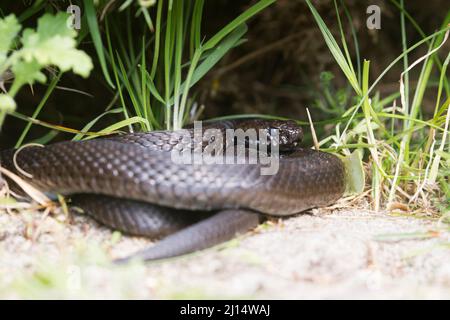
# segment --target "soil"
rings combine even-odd
[[[396,216],[364,210],[346,210],[320,209],[290,218],[270,222],[239,238],[217,247],[187,256],[144,265],[136,263],[123,267],[114,266],[109,263],[112,258],[127,255],[150,244],[149,240],[123,236],[97,224],[88,217],[78,216],[62,221],[61,216],[50,216],[43,218],[40,212],[0,213],[0,298],[187,298],[314,299],[417,298],[450,298],[450,233],[442,231],[438,220]]]

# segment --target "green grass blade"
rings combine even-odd
[[[189,86],[191,87],[195,84],[213,67],[219,62],[228,51],[236,45],[248,29],[246,25],[244,24],[239,26],[220,43],[212,52],[208,53],[208,57],[197,67],[192,76]],[[181,87],[183,91],[186,84],[187,83],[183,83]]]
[[[275,2],[277,0],[260,0],[254,5],[248,9],[228,24],[223,28],[209,40],[204,44],[204,49],[205,51],[213,48],[218,45],[218,43],[222,41],[225,37],[238,27],[244,23],[249,19],[267,7]]]
[[[95,10],[93,1],[89,0],[84,0],[85,13],[93,42],[96,50],[103,74],[108,84],[113,88],[116,88],[111,80],[108,69],[106,63],[105,54],[103,49],[103,45],[99,29]]]
[[[36,108],[32,116],[32,119],[36,119],[39,114],[46,103],[51,94],[55,88],[61,77],[62,73],[60,73],[54,78],[53,78],[43,97]],[[29,122],[28,123],[16,143],[15,147],[18,148],[22,145],[28,133],[31,128],[32,124],[33,123]]]
[[[145,127],[149,126],[148,120],[141,117],[135,116],[133,117],[128,118],[130,119],[125,119],[107,127],[97,132],[98,136],[113,133],[124,127],[130,127],[134,124],[139,124],[143,127]],[[94,135],[90,135],[92,136],[88,136],[85,140],[91,139],[97,137]]]
[[[153,58],[151,71],[150,75],[151,79],[154,79],[156,72],[158,64],[159,54],[160,50],[161,28],[162,11],[163,5],[163,1],[158,1],[156,19],[155,40],[154,45]]]
[[[74,136],[72,140],[76,141],[80,140],[85,136],[86,132],[90,131],[91,128],[101,119],[105,116],[111,114],[115,114],[123,112],[121,108],[115,108],[117,109],[112,109],[104,112],[86,124],[81,130],[81,132]]]

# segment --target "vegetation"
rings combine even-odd
[[[85,139],[119,130],[133,130],[176,129],[201,116],[202,109],[197,102],[198,91],[192,89],[231,50],[246,41],[247,21],[269,7],[276,0],[259,0],[215,32],[204,33],[205,0],[179,1],[137,1],[127,0],[114,7],[114,0],[83,1],[82,29],[78,33],[66,26],[69,16],[51,7],[47,1],[37,0],[29,8],[17,15],[3,13],[0,23],[0,84],[9,81],[6,92],[0,94],[0,126],[6,114],[27,121],[27,125],[17,140],[16,148],[28,142],[27,135],[32,125],[45,126],[51,130],[72,133],[75,140]],[[336,90],[332,73],[324,72],[321,78],[321,92],[317,93],[313,105],[330,118],[313,124],[320,134],[326,124],[335,124],[335,132],[321,137],[320,145],[325,150],[349,156],[356,149],[366,164],[369,178],[368,193],[373,209],[403,209],[420,212],[449,212],[450,186],[449,120],[450,88],[446,74],[450,58],[450,53],[443,57],[441,48],[448,39],[450,11],[442,23],[442,29],[426,36],[416,21],[405,9],[403,0],[390,0],[400,13],[400,35],[403,52],[378,75],[371,75],[370,61],[361,61],[357,36],[351,16],[343,1],[334,1],[340,39],[337,40],[310,0],[305,0],[318,26],[331,53],[347,81],[347,86]],[[44,122],[37,119],[60,81],[62,73],[68,71],[87,77],[93,66],[93,62],[100,68],[104,84],[111,94],[111,99],[104,107],[103,113],[85,123],[83,128],[75,129]],[[48,84],[47,90],[31,116],[20,113],[20,107],[16,110],[15,95],[26,84],[32,85],[35,81]],[[376,90],[388,71],[402,63],[403,71],[398,76],[400,83],[398,91],[385,96]],[[422,111],[424,95],[432,93],[435,97],[433,117],[427,117]],[[407,24],[411,24],[423,39],[412,45],[407,44]],[[414,62],[409,61],[409,54],[425,45],[429,52]],[[75,47],[86,42],[91,42],[96,50],[89,55]],[[35,29],[28,28],[21,32],[21,24],[26,24],[37,15],[41,15]],[[351,27],[353,44],[347,44],[344,27],[348,23]],[[102,128],[97,128],[101,120],[114,116],[118,120]],[[420,68],[418,79],[413,83],[409,73]],[[50,141],[55,135],[43,137],[40,141]],[[135,29],[135,20],[139,21],[139,33]],[[263,115],[270,118],[280,115]],[[228,117],[250,116],[245,114]]]
[[[20,37],[19,34],[22,29],[14,13],[0,20],[0,76],[10,71],[14,76],[13,81],[7,93],[0,94],[0,128],[6,113],[14,111],[16,106],[14,98],[21,87],[26,84],[32,84],[36,81],[43,83],[46,81],[46,75],[40,71],[45,67],[52,66],[58,67],[61,72],[72,70],[77,74],[87,77],[93,66],[90,57],[83,52],[76,49],[75,30],[66,27],[67,23],[67,15],[62,13],[55,15],[45,15],[40,18],[36,30],[30,29],[25,29]]]
[[[66,27],[73,21],[66,12],[67,2],[36,0],[22,11],[13,13],[0,6],[0,131],[12,120],[23,120],[24,128],[15,136],[8,137],[17,148],[31,142],[46,143],[59,139],[83,140],[119,131],[173,130],[205,115],[199,99],[203,92],[199,85],[220,65],[224,73],[275,47],[288,45],[285,38],[234,61],[226,61],[226,57],[247,44],[248,22],[275,8],[275,0],[254,0],[232,18],[216,27],[207,17],[207,0],[81,0],[77,2],[82,9],[81,30]],[[427,35],[405,7],[404,0],[386,0],[399,16],[398,45],[402,52],[379,72],[374,71],[373,65],[382,62],[364,60],[359,48],[365,40],[358,31],[345,0],[333,0],[335,14],[332,21],[317,7],[319,2],[304,0],[309,10],[300,13],[313,20],[340,72],[322,71],[318,88],[305,83],[310,99],[311,113],[320,115],[319,121],[312,121],[312,131],[318,135],[318,144],[322,150],[335,153],[345,158],[359,194],[344,199],[343,203],[352,207],[362,199],[362,207],[408,216],[437,218],[438,223],[429,230],[407,233],[377,235],[376,241],[393,241],[417,239],[439,239],[433,246],[411,254],[418,255],[435,248],[449,248],[448,237],[450,218],[450,87],[448,74],[449,54],[450,11],[447,12],[439,30]],[[139,264],[117,268],[110,264],[110,250],[117,245],[120,234],[116,232],[109,238],[94,241],[91,234],[76,245],[65,239],[56,259],[47,260],[47,247],[35,254],[39,261],[30,263],[26,254],[21,254],[16,265],[26,265],[25,270],[13,275],[5,267],[1,274],[0,297],[49,298],[98,297],[107,289],[113,298],[139,298],[148,269]],[[49,101],[59,89],[88,94],[78,87],[64,88],[64,78],[74,74],[83,77],[82,82],[98,82],[107,99],[94,98],[101,106],[101,110],[77,126],[42,120],[44,115],[51,112]],[[0,211],[14,209],[25,217],[24,237],[31,243],[41,234],[41,223],[55,207],[44,207],[43,214],[35,215],[50,199],[28,185],[27,190],[34,202],[30,204],[11,199],[0,182]],[[157,277],[144,286],[156,291],[156,296],[174,298],[211,298],[199,289],[185,292],[169,287]],[[31,111],[25,111],[20,102],[20,94],[33,96],[36,88],[45,90]],[[398,88],[386,94],[380,90],[389,72],[397,72]],[[240,113],[217,118],[261,117],[282,119],[281,114],[252,114],[243,109]],[[62,210],[56,210],[55,221],[67,221],[67,209],[61,196]],[[362,185],[357,183],[364,177],[351,167],[360,165],[362,159],[367,179]],[[422,39],[415,43],[407,42],[413,32]],[[44,128],[37,137],[30,132],[36,127]],[[299,124],[308,125],[307,119],[294,118]],[[70,230],[81,238],[88,233]],[[246,257],[252,264],[256,258]],[[287,40],[297,39],[295,33]],[[286,60],[285,69],[292,68]],[[312,140],[308,129],[306,139]],[[272,226],[271,221],[260,228]],[[5,235],[0,228],[0,240]],[[424,113],[425,106],[432,111]],[[81,281],[85,287],[76,287]],[[103,234],[96,229],[96,236]],[[351,30],[350,37],[345,30]]]
[[[389,210],[398,208],[398,202],[409,204],[420,212],[426,211],[433,212],[432,200],[442,212],[450,211],[450,186],[449,182],[450,156],[449,150],[450,90],[446,73],[450,57],[450,52],[442,63],[439,57],[439,50],[449,36],[450,10],[443,22],[441,30],[426,36],[411,16],[405,10],[403,1],[392,1],[401,11],[401,37],[404,50],[376,79],[372,84],[369,83],[370,61],[356,61],[357,67],[354,66],[345,37],[339,14],[338,2],[334,0],[341,37],[341,46],[337,43],[330,30],[310,1],[306,1],[322,33],[328,48],[347,79],[349,85],[353,90],[352,105],[344,110],[340,109],[336,106],[328,113],[339,112],[340,120],[336,122],[336,133],[322,140],[320,144],[328,144],[330,151],[337,149],[346,154],[350,154],[350,150],[357,149],[363,154],[368,154],[368,162],[371,173],[371,197],[374,210],[379,210],[384,203]],[[377,85],[394,65],[400,61],[404,61],[404,69],[399,78],[400,82],[399,91],[384,97],[375,91]],[[432,118],[426,119],[421,110],[424,95],[427,90],[435,92],[436,101]],[[407,48],[405,25],[407,17],[424,39]],[[428,45],[428,53],[409,65],[408,54],[422,45]],[[409,72],[413,69],[423,63],[415,88],[409,82]],[[432,84],[433,70],[439,78],[437,91]],[[357,60],[360,56],[356,35],[353,34]],[[342,0],[342,7],[351,24],[351,18]],[[399,99],[400,105],[396,106]]]

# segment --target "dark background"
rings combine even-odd
[[[346,80],[333,59],[309,10],[303,1],[280,0],[250,21],[247,42],[231,51],[196,87],[199,102],[205,105],[204,118],[234,114],[262,113],[306,120],[305,105],[311,108],[314,121],[338,115],[325,114],[315,107],[316,99],[320,99],[320,76],[323,71],[331,71],[334,75],[333,83],[336,88],[347,87]],[[94,58],[95,69],[87,80],[69,73],[64,74],[59,86],[87,92],[90,96],[61,89],[55,90],[38,119],[80,130],[91,119],[103,112],[114,93],[104,82],[91,41],[87,39],[80,47]],[[402,52],[400,28],[400,13],[390,1],[365,1],[345,0],[352,17],[358,36],[362,59],[370,59],[372,80],[397,56]],[[203,20],[203,31],[207,35],[222,27],[250,5],[254,1],[243,1],[207,0]],[[439,29],[449,5],[448,0],[417,1],[405,1],[406,9],[418,22],[427,35]],[[30,116],[42,98],[46,89],[46,85],[36,84],[32,89],[24,87],[17,96],[18,112]],[[0,148],[12,147],[27,123],[8,116],[0,134]],[[339,39],[337,22],[333,1],[312,1],[325,21]],[[377,89],[382,93],[397,92],[402,63],[389,72]],[[366,29],[366,7],[375,3],[381,7],[381,30]],[[30,5],[30,1],[2,1],[0,7],[4,16],[12,12],[18,14]],[[64,10],[69,5],[69,1],[48,1],[48,11]],[[421,39],[418,33],[407,23],[408,44],[412,45]],[[29,135],[27,141],[45,134],[49,130],[35,125]],[[36,19],[44,13],[40,12],[26,21],[25,26],[36,26]],[[136,18],[134,29],[138,34],[143,26],[143,21]],[[343,17],[343,22],[351,45],[350,24]],[[426,46],[411,55],[410,61],[424,53]],[[55,140],[68,139],[71,135],[60,133]],[[428,104],[426,98],[423,107],[426,114]],[[120,118],[110,117],[108,121],[116,121]],[[99,123],[97,129],[108,123]],[[112,5],[110,10],[115,10],[117,6]],[[430,100],[429,107],[435,107]]]

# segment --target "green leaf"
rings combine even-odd
[[[75,30],[70,27],[69,19],[69,15],[64,12],[60,12],[55,15],[45,14],[38,20],[37,25],[36,33],[39,34],[41,41],[46,40],[58,35],[64,37],[75,38],[77,34]]]
[[[6,94],[0,94],[0,112],[10,112],[15,110],[16,104],[13,98],[10,96]]]
[[[0,94],[0,130],[1,128],[6,114],[15,110],[16,106],[16,104],[14,100],[10,95],[4,94]]]
[[[43,83],[46,81],[46,76],[40,71],[42,67],[40,63],[39,64],[36,60],[32,60],[28,62],[20,62],[16,63],[12,66],[12,70],[15,76],[13,84],[10,90],[11,97],[15,95],[20,87],[26,84],[31,84],[37,81]]]
[[[80,50],[76,49],[76,42],[74,38],[76,36],[76,32],[68,26],[66,13],[59,13],[55,16],[47,14],[38,20],[38,26],[36,30],[26,29],[23,34],[22,39],[23,48],[14,53],[15,61],[22,59],[28,63],[36,62],[43,67],[49,65],[55,65],[63,72],[71,70],[75,73],[84,77],[88,76],[93,67],[91,59],[87,54]],[[36,79],[31,79],[29,83]]]
[[[359,194],[364,191],[365,181],[365,175],[363,167],[361,158],[361,154],[359,150],[355,150],[352,154],[342,159],[346,169],[346,194],[350,195],[355,194]]]
[[[0,70],[2,65],[6,59],[8,52],[12,45],[13,40],[19,32],[21,28],[20,24],[18,23],[17,19],[14,15],[10,15],[0,20]]]
[[[53,65],[57,66],[61,71],[65,72],[72,69],[74,73],[78,74],[84,77],[88,76],[93,67],[90,57],[82,51],[75,49],[76,41],[71,38],[56,36],[47,40],[42,42],[35,34],[26,39],[28,42],[24,43],[24,48],[20,52],[23,59],[28,62],[35,60],[42,66]]]

